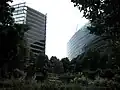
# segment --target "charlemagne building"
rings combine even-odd
[[[108,42],[104,40],[102,40],[104,39],[100,37],[93,34],[90,34],[88,29],[87,26],[91,24],[88,23],[86,24],[75,33],[68,42],[67,45],[67,51],[68,57],[71,61],[74,57],[75,58],[79,55],[83,53],[89,49],[91,48],[92,49],[97,49],[101,50],[101,53],[104,48],[105,50],[104,46],[105,48],[108,44]]]
[[[16,4],[12,6],[16,9],[15,10],[13,14],[16,23],[26,24],[30,27],[30,31],[29,29],[25,34],[25,36],[27,40],[27,44],[30,48],[32,52],[36,55],[41,54],[39,53],[44,53],[45,55],[45,51],[46,35],[46,21],[47,15],[43,14],[40,12],[35,10],[30,7],[26,6],[26,3],[18,3],[20,4]]]

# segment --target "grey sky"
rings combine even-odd
[[[86,19],[82,18],[82,13],[80,13],[78,9],[74,7],[73,3],[69,2],[72,0],[14,0],[14,1],[13,5],[14,4],[22,2],[27,2],[27,5],[45,14],[47,13],[47,29],[46,46],[46,53],[49,57],[54,56],[56,56],[61,59],[62,58],[67,56],[67,43],[68,41],[76,31],[76,27],[78,28],[79,28],[84,25],[87,21]],[[77,26],[78,24],[78,27]]]

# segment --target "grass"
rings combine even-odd
[[[38,83],[34,81],[27,81],[13,80],[8,80],[2,83],[5,85],[1,86],[0,90],[106,90],[106,88],[105,87],[101,87],[89,86],[83,86],[79,84],[73,83],[66,84],[57,82],[51,82],[47,80],[42,83],[40,82]]]

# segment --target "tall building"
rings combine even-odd
[[[26,7],[26,3],[20,3],[12,6],[16,9],[15,10],[13,14],[16,23],[27,24],[29,26],[30,30],[28,30],[25,34],[25,38],[27,39],[27,43],[31,50],[35,55],[37,55],[41,53],[44,53],[45,55],[45,51],[46,35],[46,21],[47,15],[42,14],[42,13],[31,8],[27,6]]]
[[[76,32],[72,37],[67,44],[67,51],[68,57],[71,61],[74,57],[75,58],[79,55],[83,53],[87,50],[91,48],[95,48],[96,49],[97,48],[98,49],[104,46],[103,45],[105,46],[107,44],[104,40],[100,40],[103,38],[100,37],[89,33],[89,30],[87,30],[87,26],[90,24],[87,24],[85,25]]]

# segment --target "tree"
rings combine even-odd
[[[0,2],[0,56],[4,53],[2,49],[4,45],[3,42],[5,40],[5,37],[7,33],[9,30],[10,28],[11,30],[14,22],[14,19],[12,17],[12,13],[14,9],[8,4],[8,2],[12,2],[12,0],[3,0],[1,1]],[[4,57],[0,57],[1,59],[0,60],[4,59],[2,58]],[[2,66],[3,62],[2,64],[2,61],[0,66]],[[6,52],[5,49],[4,51]],[[4,37],[4,40],[3,39]]]
[[[83,11],[83,17],[84,17],[89,20],[91,24],[90,27],[88,27],[91,32],[92,33],[102,36],[104,36],[108,38],[114,40],[112,39],[116,40],[119,39],[120,31],[120,20],[117,18],[120,18],[120,1],[118,0],[71,0],[71,2],[73,2],[75,6],[77,6],[79,8],[80,12]]]
[[[100,63],[104,63],[103,67],[101,68],[105,68],[106,62],[107,61],[108,63],[107,62],[107,67],[112,67],[113,63],[115,64],[116,62],[116,65],[120,65],[119,58],[120,54],[119,53],[120,47],[119,49],[120,43],[120,19],[119,21],[120,15],[120,0],[72,0],[70,1],[74,3],[74,6],[79,8],[80,12],[83,12],[83,17],[84,17],[90,21],[90,23],[88,27],[87,27],[90,32],[91,33],[99,36],[103,39],[100,40],[106,40],[106,43],[108,40],[108,46],[104,47],[104,51],[108,51],[105,49],[110,48],[108,49],[112,51],[111,52],[107,52],[104,54],[107,54],[102,61],[102,58],[100,62]],[[106,58],[107,60],[103,60]],[[114,58],[114,60],[111,59]]]
[[[68,58],[66,57],[67,58],[62,58],[61,61],[63,64],[65,74],[67,72],[69,72],[70,68],[70,62]]]
[[[53,73],[57,73],[58,74],[63,73],[64,69],[63,67],[63,63],[59,61],[59,60],[56,56],[52,56],[50,59],[50,65],[52,74]]]
[[[21,24],[16,24],[14,21],[13,14],[12,14],[14,10],[14,8],[8,4],[10,3],[8,2],[12,2],[12,0],[3,0],[1,1],[0,2],[0,64],[1,68],[4,67],[4,64],[9,64],[10,68],[9,66],[9,69],[12,69],[17,67],[19,63],[17,62],[19,62],[18,59],[18,46],[22,45],[20,43],[23,39],[24,41],[24,33],[29,29],[27,25]]]
[[[37,70],[38,68],[42,69],[44,66],[45,62],[45,58],[46,58],[44,54],[40,54],[37,56],[36,62],[36,66]]]
[[[14,11],[14,7],[13,9],[8,3],[13,1],[11,0],[1,0],[0,3],[0,33],[5,31],[4,30],[4,29],[9,26],[12,26],[14,24],[14,20],[12,16],[13,16],[12,12]]]
[[[40,54],[39,54],[37,58],[35,63],[36,69],[36,70],[38,73],[42,73],[44,75],[41,77],[46,78],[48,74],[49,69],[48,71],[49,67],[49,61],[48,56],[42,53]]]
[[[24,39],[22,40],[20,40],[17,47],[17,53],[18,51],[17,56],[18,64],[17,64],[20,70],[21,68],[23,70],[24,69],[24,65],[29,61],[32,62],[31,59],[32,55],[30,55],[30,49],[27,45],[27,41]],[[33,61],[35,61],[34,59]]]

